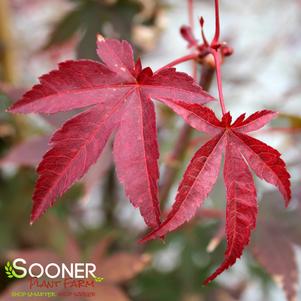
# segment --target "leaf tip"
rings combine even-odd
[[[209,277],[203,281],[203,286],[206,286],[211,283],[214,278],[213,279],[211,275],[210,277]]]
[[[30,219],[29,223],[31,227],[34,223],[35,223],[39,216],[36,215],[32,213]]]
[[[18,105],[20,104],[17,102],[16,102],[6,109],[5,110],[6,113],[12,113],[16,114],[16,113],[20,114],[27,113],[26,109],[25,112],[23,108],[22,110],[22,105]]]
[[[152,239],[148,236],[150,235],[147,235],[138,240],[139,245],[140,244],[144,244],[150,240]]]
[[[289,197],[290,198],[286,198],[285,201],[285,208],[289,208],[288,207],[290,203],[291,198]]]
[[[15,110],[16,104],[13,104],[6,109],[5,110],[6,113],[14,113],[18,111]]]
[[[151,240],[153,240],[157,238],[156,233],[158,229],[156,229],[147,234],[138,241],[141,244],[143,244]],[[161,242],[165,243],[165,235],[159,237],[161,241]]]
[[[280,112],[276,111],[271,111],[271,114],[276,117],[278,116]]]

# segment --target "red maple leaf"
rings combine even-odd
[[[220,122],[213,111],[206,107],[181,103],[175,104],[170,102],[169,105],[193,127],[214,136],[196,152],[186,170],[182,181],[179,187],[175,202],[171,210],[161,225],[146,236],[142,242],[162,236],[175,229],[193,217],[197,209],[204,201],[213,187],[218,177],[223,152],[225,151],[224,178],[227,202],[226,211],[226,226],[227,248],[224,261],[221,265],[204,283],[208,283],[230,266],[240,257],[244,248],[249,242],[251,230],[255,227],[257,212],[256,190],[249,166],[258,177],[277,187],[283,196],[287,206],[291,197],[289,174],[279,152],[266,144],[245,134],[260,129],[277,114],[268,110],[258,111],[246,119],[244,114],[240,115],[235,122],[231,124],[232,120],[230,113],[226,113]]]
[[[61,195],[77,180],[81,178],[98,158],[112,133],[116,132],[114,144],[114,158],[116,165],[118,177],[123,184],[127,195],[135,207],[139,207],[146,224],[152,227],[158,226],[160,222],[157,181],[159,176],[157,161],[159,156],[157,140],[155,112],[151,97],[162,101],[169,99],[168,104],[176,100],[186,103],[204,103],[213,99],[185,73],[178,72],[173,68],[164,69],[154,73],[149,67],[142,69],[140,58],[135,65],[132,47],[128,42],[102,38],[98,35],[97,46],[97,52],[103,63],[88,60],[68,61],[60,64],[59,69],[42,76],[39,84],[35,86],[10,108],[10,112],[23,113],[54,113],[87,107],[88,109],[67,121],[51,138],[52,147],[44,156],[37,170],[39,174],[33,198],[34,203],[31,218],[32,223]]]

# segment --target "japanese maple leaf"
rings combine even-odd
[[[276,186],[283,196],[287,206],[291,197],[289,175],[279,152],[261,141],[246,135],[246,133],[260,129],[277,114],[267,110],[256,112],[245,120],[245,114],[241,114],[233,124],[230,113],[226,113],[220,122],[212,110],[201,106],[181,103],[169,103],[178,114],[183,116],[190,125],[213,136],[210,140],[197,151],[188,166],[179,187],[175,202],[171,210],[161,225],[146,236],[142,241],[160,237],[175,229],[193,217],[197,209],[204,201],[213,187],[218,177],[223,152],[225,152],[224,177],[227,201],[226,210],[226,226],[227,248],[224,261],[221,265],[204,283],[208,283],[230,266],[240,257],[244,248],[249,242],[251,230],[255,227],[257,211],[256,191],[252,175],[249,166],[258,177]]]
[[[31,223],[35,221],[45,210],[77,180],[85,174],[91,165],[95,163],[112,133],[116,132],[114,143],[114,158],[118,176],[124,187],[127,195],[134,206],[138,207],[147,225],[154,228],[160,224],[157,180],[159,175],[157,161],[159,155],[157,142],[156,123],[154,106],[151,99],[168,100],[168,104],[177,100],[186,104],[193,103],[204,103],[213,99],[185,73],[178,72],[173,68],[164,69],[155,73],[149,68],[142,69],[140,58],[135,65],[133,57],[133,50],[128,42],[111,39],[105,39],[98,35],[97,46],[97,52],[103,63],[88,60],[68,61],[60,64],[58,69],[40,78],[40,84],[35,86],[10,108],[10,112],[21,113],[54,113],[87,107],[88,109],[69,120],[57,131],[50,140],[52,147],[45,155],[37,170],[39,175],[33,197],[33,208],[31,218]]]

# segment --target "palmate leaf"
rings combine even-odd
[[[142,242],[162,236],[177,228],[194,216],[198,208],[204,201],[216,182],[219,171],[222,153],[225,150],[224,180],[226,188],[227,203],[226,208],[226,226],[227,248],[224,261],[220,266],[204,283],[208,283],[230,266],[241,256],[244,248],[249,242],[251,230],[256,226],[257,207],[255,186],[249,167],[254,171],[256,175],[279,189],[287,206],[291,197],[289,175],[279,152],[262,142],[245,134],[259,129],[277,115],[273,112],[266,110],[257,112],[246,119],[243,113],[233,124],[230,113],[225,114],[220,122],[211,110],[202,106],[174,102],[168,104],[172,109],[183,117],[190,125],[199,130],[215,136],[198,150],[189,164],[179,187],[175,203],[166,218],[159,227],[143,237]]]
[[[127,195],[134,206],[138,207],[147,225],[151,227],[158,227],[160,220],[158,196],[158,180],[159,174],[157,161],[159,156],[157,141],[156,122],[154,106],[151,100],[156,99],[165,103],[170,106],[176,105],[176,101],[184,105],[181,114],[186,114],[186,105],[194,103],[205,103],[213,99],[185,73],[178,72],[173,68],[164,69],[154,74],[150,68],[142,68],[140,60],[135,63],[133,57],[133,51],[129,43],[112,39],[105,39],[98,35],[97,52],[103,63],[88,60],[68,61],[59,65],[59,69],[41,77],[40,84],[35,86],[10,108],[10,112],[21,113],[53,113],[87,107],[88,109],[66,122],[51,138],[51,148],[45,155],[38,168],[39,177],[36,186],[33,198],[34,203],[31,218],[32,223],[61,195],[77,180],[81,178],[96,161],[112,133],[116,133],[113,152],[118,176],[124,187]]]

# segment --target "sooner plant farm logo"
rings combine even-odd
[[[37,278],[46,277],[52,279],[58,278],[87,279],[93,279],[97,282],[103,281],[103,277],[99,277],[95,276],[96,268],[95,264],[91,263],[73,263],[67,264],[63,263],[59,264],[55,263],[48,263],[45,267],[39,263],[33,263],[28,266],[26,260],[22,258],[15,258],[12,262],[8,261],[5,266],[5,272],[8,278],[15,278],[20,279],[24,278],[28,275],[33,278]]]
[[[93,290],[98,283],[102,282],[105,278],[96,276],[96,265],[92,263],[71,263],[67,264],[63,263],[56,263],[52,262],[45,265],[35,262],[29,264],[24,258],[17,258],[12,261],[7,261],[5,265],[5,273],[8,278],[14,278],[19,279],[23,283],[22,290],[14,291],[11,292],[11,297],[48,297],[46,298],[55,297],[88,297],[95,296],[95,292]],[[25,278],[28,277],[28,282]]]

